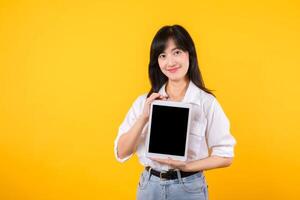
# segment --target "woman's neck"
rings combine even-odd
[[[183,99],[189,84],[189,80],[190,79],[186,78],[179,81],[174,81],[168,80],[167,84],[166,85],[166,92],[169,98],[167,99],[171,100],[176,101],[181,101]]]

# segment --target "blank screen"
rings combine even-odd
[[[152,112],[152,117],[151,130],[149,142],[149,152],[152,153],[166,154],[178,156],[184,156],[185,150],[187,131],[188,122],[189,110],[188,108],[176,107],[153,105]]]

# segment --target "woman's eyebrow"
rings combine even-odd
[[[180,48],[176,47],[172,49],[170,50],[173,51],[178,49]],[[164,53],[166,53],[166,51],[161,52]]]

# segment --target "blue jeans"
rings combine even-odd
[[[142,173],[138,184],[137,197],[138,200],[208,200],[208,188],[204,174],[201,172],[182,178],[178,170],[177,173],[178,178],[173,180],[169,180],[159,179],[161,178],[150,174],[146,169]]]

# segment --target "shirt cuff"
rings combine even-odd
[[[218,147],[214,147],[213,146],[212,151],[211,155],[213,156],[226,157],[234,157],[234,148],[231,146],[222,146]]]

